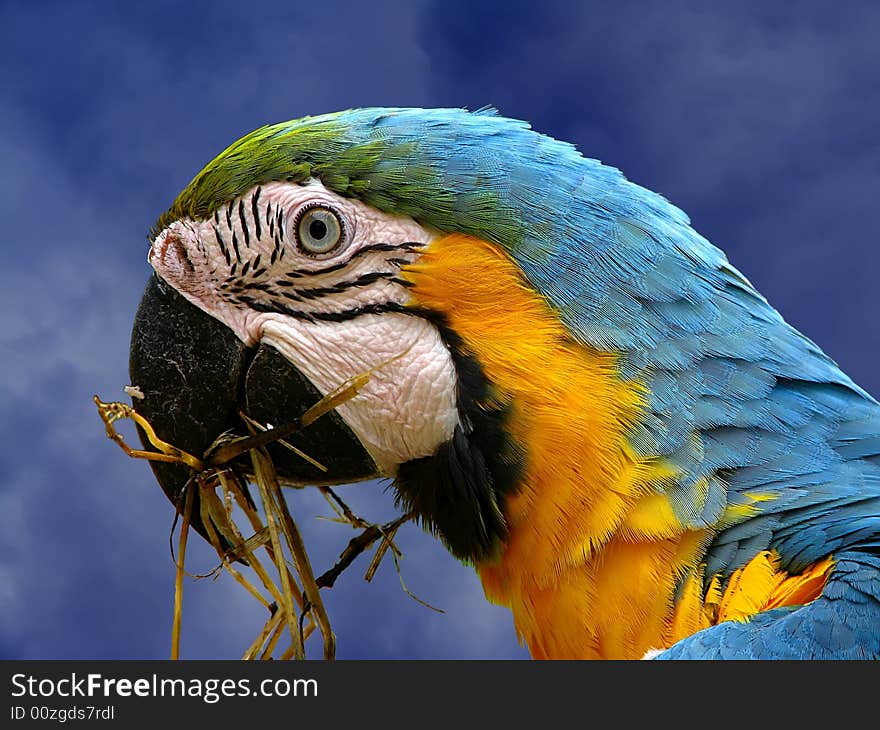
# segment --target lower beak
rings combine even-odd
[[[243,412],[259,423],[283,426],[293,423],[323,396],[303,374],[273,348],[262,344],[255,348],[246,347],[224,324],[197,308],[156,275],[151,276],[134,321],[130,353],[130,381],[144,396],[134,403],[135,409],[151,423],[160,439],[200,458],[223,432],[249,435],[239,413]],[[278,443],[268,447],[281,482],[296,485],[353,482],[375,477],[377,468],[364,447],[337,413],[329,412],[307,428],[286,437],[286,441],[326,468],[326,472]],[[153,471],[164,493],[176,505],[192,473],[186,466],[150,461]],[[207,539],[197,502],[193,506],[191,525]],[[251,463],[247,457],[241,457],[232,465],[247,474]],[[140,439],[146,450],[154,450],[140,429]]]

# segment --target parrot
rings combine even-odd
[[[289,439],[310,461],[274,444],[269,447],[282,483],[291,487],[387,480],[397,505],[479,577],[488,602],[509,608],[517,638],[535,659],[880,659],[880,405],[809,338],[787,323],[722,252],[694,229],[687,215],[661,195],[629,181],[621,171],[494,109],[353,108],[264,126],[240,138],[206,165],[180,193],[149,233],[150,278],[133,323],[130,354],[131,381],[143,394],[137,408],[168,443],[201,454],[223,432],[245,433],[241,413],[264,424],[293,424],[317,401],[364,372],[371,375],[356,395]],[[169,498],[179,503],[188,468],[154,461],[155,477]],[[206,534],[195,507],[192,526]]]

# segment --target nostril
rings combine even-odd
[[[188,256],[186,249],[178,235],[172,235],[172,239],[169,244],[169,245],[174,247],[174,252],[178,259],[191,274],[195,272],[193,265]]]
[[[153,250],[151,250],[150,257],[151,263],[154,253],[158,254],[158,259],[160,266],[165,267],[167,257],[170,251],[173,258],[192,274],[196,272],[187,252],[186,247],[178,234],[169,230],[162,239],[155,244]]]

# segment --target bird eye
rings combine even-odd
[[[296,225],[296,237],[300,247],[306,254],[319,255],[329,253],[340,245],[344,238],[345,228],[343,220],[337,212],[329,207],[317,206],[305,209],[298,217]]]

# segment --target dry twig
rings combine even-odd
[[[296,424],[275,428],[264,427],[243,414],[250,436],[223,435],[200,458],[185,452],[159,438],[148,421],[131,406],[118,402],[106,403],[94,398],[108,435],[129,457],[183,464],[192,471],[176,516],[182,516],[176,562],[171,658],[179,658],[185,554],[195,495],[198,489],[200,516],[209,540],[221,562],[211,572],[194,578],[214,576],[223,568],[270,613],[264,625],[242,659],[272,659],[286,628],[291,640],[279,659],[306,658],[305,641],[318,628],[323,640],[323,658],[334,658],[336,641],[319,589],[330,588],[355,559],[381,539],[364,578],[371,580],[387,551],[391,551],[403,590],[421,604],[434,608],[408,591],[399,570],[400,551],[393,542],[399,527],[414,517],[406,514],[382,526],[356,515],[329,487],[319,487],[337,515],[336,520],[362,532],[350,540],[334,565],[316,578],[298,527],[292,518],[266,445],[279,442],[322,470],[327,468],[283,440],[356,395],[371,376],[367,372],[344,384],[311,407]],[[115,428],[116,421],[127,418],[137,422],[157,452],[130,448]],[[248,453],[262,505],[262,516],[249,495],[239,467],[231,466],[234,460]],[[244,564],[259,578],[263,592],[236,567],[236,561]],[[251,529],[247,538],[233,514],[237,506]],[[263,549],[279,578],[274,579],[256,554]],[[222,489],[222,501],[215,490]],[[223,539],[231,547],[223,548]]]

